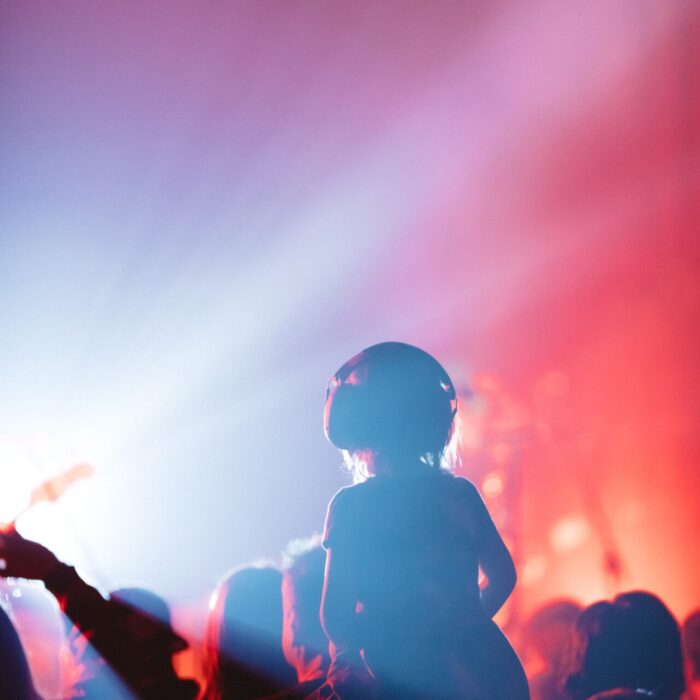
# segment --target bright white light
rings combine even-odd
[[[30,481],[31,475],[34,470],[26,450],[22,445],[6,436],[0,435],[0,475],[2,479],[3,486],[0,490],[0,522],[10,522],[27,504],[32,486]]]
[[[5,434],[0,435],[0,477],[4,486],[0,491],[0,522],[12,522],[18,515],[17,526],[23,535],[41,542],[53,550],[60,556],[68,557],[72,562],[80,559],[66,510],[61,502],[63,494],[54,502],[46,502],[30,507],[32,492],[49,479],[65,472],[80,463],[79,452],[67,441],[62,441],[47,431],[22,437]]]

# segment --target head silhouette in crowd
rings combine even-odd
[[[566,683],[567,690],[574,700],[587,700],[593,697],[645,697],[657,700],[678,700],[684,691],[683,664],[679,628],[673,616],[659,598],[647,592],[631,592],[619,596],[612,602],[599,602],[586,609],[578,618],[575,629],[572,665]]]
[[[0,605],[0,700],[40,700],[35,690],[27,658],[18,635],[8,615]]]
[[[204,697],[208,700],[247,700],[273,694],[294,684],[296,680],[294,671],[285,660],[282,651],[282,627],[281,572],[273,567],[248,567],[237,570],[224,579],[213,596],[205,639],[205,663],[206,689]]]
[[[619,607],[608,601],[601,601],[590,606],[581,613],[575,624],[572,645],[572,658],[566,685],[567,692],[573,700],[586,700],[599,692],[627,686],[633,679],[628,667],[628,654],[625,649],[627,643],[622,612]]]
[[[329,665],[328,640],[321,626],[320,619],[320,609],[325,567],[325,552],[321,545],[321,537],[319,535],[305,540],[296,540],[290,543],[285,553],[282,583],[282,594],[284,621],[282,641],[284,654],[289,664],[296,670],[298,683],[309,683],[325,677]]]
[[[636,677],[638,687],[649,689],[657,693],[659,697],[672,699],[679,698],[685,689],[682,642],[680,628],[675,618],[665,604],[656,596],[646,591],[634,591],[618,595],[613,602],[625,609],[630,639],[636,640],[633,647],[636,653],[636,663],[639,673]]]
[[[682,633],[686,659],[687,663],[687,677],[691,688],[700,690],[700,609],[691,613],[686,619],[683,624]],[[696,693],[700,698],[700,692]]]
[[[529,655],[534,656],[540,671],[530,678],[530,687],[533,700],[559,700],[566,697],[561,686],[561,677],[566,663],[568,650],[570,646],[575,622],[582,610],[582,606],[573,601],[561,599],[549,602],[543,605],[532,614],[526,625],[525,632]]]

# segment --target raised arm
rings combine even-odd
[[[60,562],[50,550],[38,543],[25,539],[13,529],[0,531],[0,559],[4,560],[5,567],[0,575],[41,580],[56,598],[64,612],[89,640],[91,645],[130,688],[136,697],[146,700],[161,698],[192,700],[197,694],[197,683],[178,679],[171,665],[171,647],[185,648],[186,643],[165,625],[159,628],[159,634],[151,639],[143,637],[144,624],[159,625],[146,614],[127,607],[117,601],[106,599],[94,588],[82,580],[74,568]]]

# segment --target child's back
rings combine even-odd
[[[478,586],[478,555],[481,538],[480,498],[471,482],[428,466],[409,475],[371,478],[365,482],[339,491],[329,507],[324,544],[342,551],[356,578],[358,644],[371,671],[382,685],[382,697],[451,697],[496,698],[504,680],[517,689],[502,697],[526,697],[527,687],[518,661],[502,634],[484,613]]]
[[[338,492],[329,509],[324,542],[325,546],[344,547],[355,562],[358,575],[358,595],[363,608],[364,627],[381,632],[389,622],[395,628],[401,627],[400,634],[423,634],[429,629],[437,632],[449,626],[484,620],[484,616],[479,597],[476,523],[472,517],[474,489],[470,482],[427,466],[423,472],[401,477],[376,477]]]

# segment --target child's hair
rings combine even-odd
[[[460,453],[461,425],[458,415],[453,418],[453,427],[446,444],[441,447],[418,456],[418,461],[428,468],[433,468],[450,473],[456,472],[461,463]],[[354,484],[361,483],[371,477],[384,473],[381,460],[377,460],[377,453],[370,449],[355,451],[341,450],[344,467],[351,476]],[[410,455],[411,458],[417,455]]]

